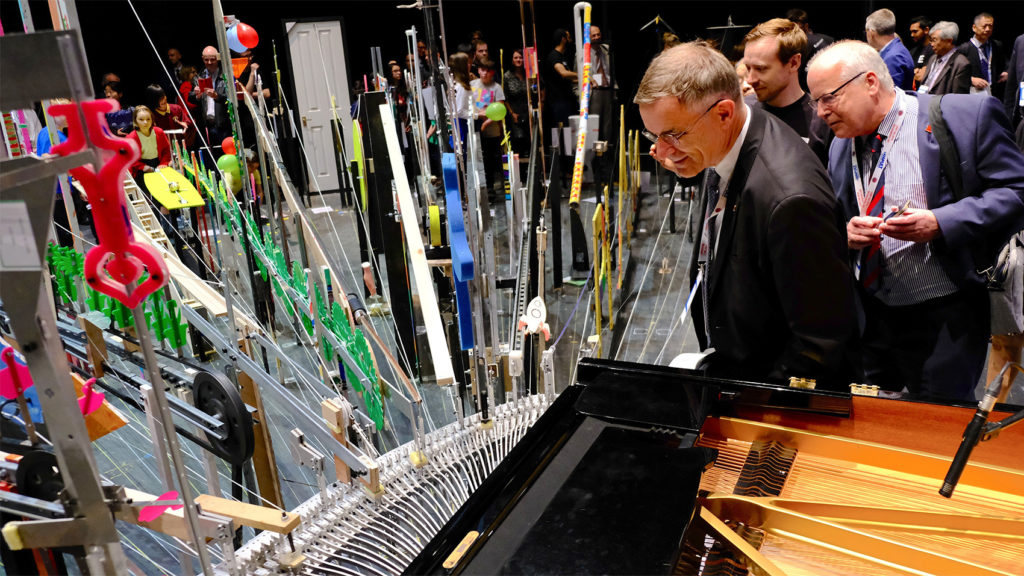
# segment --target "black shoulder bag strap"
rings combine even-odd
[[[931,98],[929,106],[929,122],[934,136],[939,146],[941,172],[946,176],[956,201],[963,199],[966,195],[964,189],[962,175],[960,171],[960,158],[952,135],[942,115],[941,106],[942,95]]]
[[[964,188],[959,155],[953,137],[943,116],[940,107],[943,96],[931,97],[929,108],[929,122],[934,136],[939,146],[940,160],[940,168],[951,188],[956,202],[967,196]],[[986,276],[991,272],[994,261],[995,254],[990,254],[986,246],[972,246],[971,251],[976,270],[980,276]]]

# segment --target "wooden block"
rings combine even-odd
[[[127,421],[124,415],[105,400],[101,406],[84,418],[91,441],[94,441],[126,425]],[[77,397],[82,397],[85,380],[77,374],[71,374]]]
[[[350,447],[347,436],[347,425],[348,416],[342,406],[337,403],[334,399],[326,399],[321,402],[322,413],[329,430],[334,438],[338,440],[343,446]],[[336,455],[334,455],[335,468],[337,480],[347,483],[351,481],[351,472],[349,466]]]
[[[92,367],[92,372],[94,376],[98,378],[104,376],[103,359],[108,356],[102,330],[83,317],[79,317],[78,320],[86,335],[86,348],[88,359]]]
[[[222,498],[201,493],[195,500],[201,506],[204,511],[230,518],[237,524],[282,534],[291,533],[301,522],[301,517],[296,514],[280,511],[270,508]]]

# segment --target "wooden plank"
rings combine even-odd
[[[255,381],[242,371],[237,371],[237,378],[240,389],[240,396],[247,405],[255,407],[257,411],[254,417],[254,434],[255,446],[254,453],[252,458],[260,496],[280,508],[284,507],[272,441],[271,441],[269,424],[260,392]],[[249,342],[246,338],[239,341],[239,348],[247,355],[251,356]]]
[[[126,417],[105,399],[102,404],[94,411],[84,417],[87,430],[91,441],[94,441],[126,425],[127,421]],[[72,379],[76,392],[76,397],[80,398],[83,394],[83,390],[86,380],[77,374],[71,373]]]
[[[103,362],[107,355],[106,343],[101,329],[89,321],[84,317],[80,316],[78,320],[86,335],[86,348],[88,359],[92,367],[92,372],[95,377],[99,378],[104,376]]]
[[[195,500],[201,507],[203,511],[230,518],[237,524],[281,534],[291,533],[301,522],[301,517],[297,514],[280,511],[265,507],[227,499],[201,493]]]
[[[168,509],[154,519],[147,522],[139,521],[138,516],[141,511],[141,507],[135,506],[120,506],[115,513],[116,519],[138,525],[154,531],[188,541],[190,537],[183,509],[176,510]],[[204,538],[208,540],[216,536],[219,522],[211,516],[202,514],[198,516],[200,527],[200,531]],[[124,488],[126,497],[134,504],[156,501],[159,496],[128,488]]]
[[[419,299],[421,312],[426,328],[429,347],[437,382],[441,386],[454,384],[454,372],[443,323],[441,319],[431,273],[427,261],[421,232],[416,217],[416,204],[412,197],[399,146],[394,118],[389,105],[380,105],[380,111],[395,183],[403,229],[405,233],[413,279]]]

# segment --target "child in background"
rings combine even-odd
[[[471,83],[476,124],[480,132],[481,148],[488,192],[492,194],[503,194],[503,185],[504,179],[501,162],[501,142],[503,134],[502,124],[487,117],[486,111],[489,106],[495,103],[506,106],[504,93],[500,84],[495,81],[496,67],[493,61],[488,58],[477,61],[478,78]]]
[[[139,106],[134,109],[134,119],[135,130],[128,134],[128,138],[139,144],[141,151],[141,156],[130,168],[133,178],[140,182],[143,173],[155,171],[158,167],[170,165],[171,160],[170,143],[168,138],[161,128],[154,126],[153,114],[147,106]],[[142,182],[138,183],[143,186]]]
[[[469,75],[470,62],[467,55],[462,52],[457,52],[449,56],[448,64],[454,82],[455,106],[454,118],[452,122],[454,130],[462,143],[462,154],[464,159],[466,154],[466,140],[468,128],[468,119],[472,117],[472,90]],[[450,138],[450,144],[454,149],[454,141]]]
[[[194,114],[197,104],[190,102],[188,96],[193,90],[198,74],[195,67],[186,65],[180,69],[180,75],[183,80],[178,89],[180,97],[179,104],[187,107],[188,111]]]
[[[144,174],[152,172],[171,163],[170,141],[161,128],[154,126],[153,113],[146,105],[135,107],[134,118],[135,130],[129,134],[128,138],[135,141],[139,144],[141,152],[140,158],[130,167],[131,174],[140,188],[147,196],[154,212],[158,211],[162,215],[159,219],[161,226],[179,254],[182,244],[180,236],[177,232],[178,226],[179,210],[171,211],[157,202],[152,196],[145,182]]]

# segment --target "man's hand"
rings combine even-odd
[[[217,94],[215,90],[211,88],[207,88],[204,93],[207,96],[212,98],[216,98]]]
[[[847,225],[847,233],[848,247],[855,250],[863,248],[879,242],[881,234],[879,228],[882,223],[882,218],[878,217],[862,216],[858,216],[852,218]]]
[[[919,83],[923,82],[926,76],[925,75],[926,67],[923,66],[919,68],[915,68],[914,75],[914,80]]]
[[[1008,73],[1007,71],[1003,71],[1000,75],[997,81],[998,82],[1006,82],[1008,77]]]
[[[251,62],[250,65],[251,72],[254,73],[259,69],[259,65],[255,62]]]
[[[907,209],[902,216],[895,216],[884,222],[879,228],[881,233],[896,239],[921,243],[929,242],[941,234],[941,230],[934,215],[931,210]]]
[[[985,81],[983,78],[977,77],[972,76],[971,79],[972,87],[978,90],[986,89],[989,85],[989,82]]]

